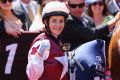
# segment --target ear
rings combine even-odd
[[[44,22],[45,26],[47,26],[47,20],[46,19],[42,22]]]

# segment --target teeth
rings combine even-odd
[[[61,28],[53,28],[56,30],[61,30]]]

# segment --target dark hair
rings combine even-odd
[[[102,13],[105,17],[106,16],[110,13],[109,12],[106,4],[103,0],[104,4],[103,3],[104,8]],[[89,4],[88,7],[87,14],[91,17],[93,17],[93,13],[91,8],[92,4]]]

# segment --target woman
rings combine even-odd
[[[88,15],[92,18],[95,23],[96,26],[100,26],[102,23],[102,25],[106,24],[115,17],[113,17],[113,16],[109,14],[108,9],[104,0],[92,0],[94,1],[91,0],[90,4],[89,2],[88,11]],[[102,40],[103,38],[106,42],[106,55],[107,61],[106,59],[107,63],[107,68],[108,66],[108,47],[110,39],[111,33],[110,34],[102,37]],[[111,75],[108,73],[109,71],[108,67],[105,73],[106,73],[106,78],[107,78]],[[112,32],[112,29],[111,30]]]
[[[109,49],[109,58],[108,56],[109,62],[109,67],[111,71],[111,75],[113,80],[120,80],[120,22],[119,20],[117,27],[114,31],[110,42]]]
[[[88,11],[88,15],[93,18],[94,22],[95,22],[96,26],[98,26],[102,24],[105,24],[112,19],[113,19],[113,16],[111,15],[109,15],[107,6],[106,5],[104,0],[92,0],[94,1],[91,0],[91,2],[89,2]]]
[[[28,62],[26,71],[29,79],[32,80],[63,80],[67,80],[67,75],[66,75],[68,67],[67,58],[62,49],[60,48],[61,44],[59,36],[63,30],[65,25],[65,23],[67,19],[69,11],[68,10],[64,4],[65,3],[57,2],[59,1],[55,1],[47,3],[43,10],[42,15],[42,20],[45,25],[45,29],[46,29],[45,33],[40,34],[33,42],[32,46],[29,52],[28,58]]]
[[[0,34],[1,36],[5,34],[11,35],[17,38],[17,36],[18,38],[21,33],[21,31],[26,30],[25,25],[25,18],[24,14],[20,13],[22,12],[14,11],[12,9],[12,0],[0,0],[0,17],[1,15],[0,20]]]

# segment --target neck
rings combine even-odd
[[[98,25],[102,23],[104,19],[104,16],[101,14],[97,15],[94,15],[93,18],[96,25]]]
[[[93,18],[99,17],[103,17],[104,16],[100,13],[97,13],[93,15]]]
[[[56,37],[51,34],[50,34],[47,32],[45,32],[48,37],[55,41],[55,43],[59,45],[59,41]],[[57,35],[57,37],[58,37],[58,36]]]
[[[12,14],[13,14],[11,10],[5,10],[7,11],[3,11],[3,17],[9,18]]]
[[[52,34],[57,40],[58,36],[54,34]]]

